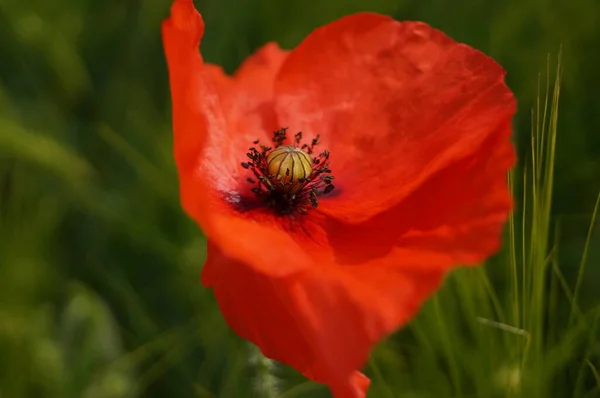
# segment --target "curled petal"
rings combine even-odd
[[[241,123],[243,116],[249,127],[256,126],[255,122],[261,119],[262,111],[268,108],[269,92],[256,82],[269,82],[269,76],[273,77],[285,54],[272,46],[268,47],[241,68],[234,78],[228,78],[218,68],[204,64],[198,48],[204,29],[204,24],[200,15],[195,9],[191,0],[175,0],[171,10],[171,17],[162,24],[162,34],[168,66],[173,107],[174,150],[180,181],[180,190],[183,207],[200,225],[207,236],[231,256],[272,275],[280,275],[303,268],[309,263],[306,257],[298,256],[293,259],[287,259],[284,252],[269,250],[274,246],[299,246],[283,229],[274,228],[271,224],[258,223],[235,210],[240,200],[237,190],[240,183],[239,169],[248,143],[257,138],[253,133],[250,141],[247,133],[230,128]],[[278,262],[278,266],[271,270],[272,261],[265,261],[265,257]],[[247,89],[237,91],[236,84]],[[246,113],[239,111],[246,108]]]

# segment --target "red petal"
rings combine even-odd
[[[448,269],[453,266],[479,264],[499,248],[502,230],[512,206],[512,202],[507,185],[506,173],[514,160],[514,153],[510,138],[511,128],[507,122],[497,128],[476,152],[461,160],[453,163],[435,174],[397,205],[362,223],[351,224],[331,219],[325,229],[336,259],[339,263],[375,267],[387,264],[404,269]]]
[[[235,202],[239,200],[236,190],[243,179],[239,174],[247,147],[257,138],[256,134],[264,134],[261,124],[270,117],[273,121],[271,90],[265,88],[272,80],[285,54],[270,44],[247,61],[233,78],[226,77],[219,68],[204,64],[198,49],[204,29],[204,24],[200,15],[195,9],[191,0],[176,0],[172,6],[171,17],[162,24],[162,33],[169,71],[173,108],[174,149],[180,180],[181,199],[185,210],[200,224],[207,236],[226,251],[229,256],[254,265],[258,269],[275,275],[284,274],[305,267],[310,262],[306,256],[299,255],[290,261],[283,252],[270,250],[272,245],[291,248],[299,246],[285,231],[241,217],[234,210]],[[278,265],[273,268],[273,261]]]
[[[226,76],[220,67],[213,65],[209,65],[213,79],[217,82],[219,103],[227,123],[227,129],[219,132],[219,136],[215,138],[215,146],[212,150],[219,153],[219,161],[227,163],[229,167],[228,173],[235,176],[242,172],[244,176],[238,180],[245,180],[247,172],[240,168],[240,162],[246,159],[245,154],[256,139],[260,139],[263,144],[271,144],[272,132],[281,128],[274,112],[273,92],[275,76],[284,60],[287,56],[287,52],[282,50],[274,43],[268,43],[244,61],[233,77]],[[244,189],[249,188],[244,182]]]
[[[338,191],[334,204],[323,201],[322,211],[346,221],[361,222],[391,207],[409,195],[438,171],[478,151],[484,140],[494,133],[499,125],[510,120],[515,111],[515,100],[503,81],[504,70],[489,57],[465,45],[456,43],[439,31],[419,22],[399,22],[381,15],[362,13],[343,18],[313,32],[287,59],[280,71],[276,84],[277,110],[280,119],[294,130],[323,135],[322,146],[331,152],[331,164]]]
[[[414,315],[425,298],[439,286],[443,272],[437,271],[402,273],[392,267],[380,267],[376,268],[358,267],[341,268],[332,264],[322,264],[319,268],[311,267],[300,273],[274,281],[264,274],[258,273],[243,264],[225,257],[216,247],[209,244],[209,258],[204,270],[211,274],[215,294],[222,312],[230,326],[241,336],[257,344],[266,356],[292,366],[311,379],[328,385],[336,398],[365,398],[369,380],[357,371],[363,366],[373,345],[383,337],[407,321]]]

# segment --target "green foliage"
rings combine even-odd
[[[172,153],[169,91],[158,26],[168,12],[169,2],[3,0],[0,11],[0,397],[112,398],[123,397],[251,397],[259,381],[272,383],[271,366],[226,327],[210,292],[199,285],[199,273],[205,257],[204,240],[194,223],[181,212]],[[600,3],[594,0],[559,2],[549,0],[491,1],[327,0],[208,0],[197,3],[208,25],[202,48],[206,59],[232,71],[250,52],[271,39],[291,49],[312,29],[345,14],[365,10],[387,13],[399,19],[421,19],[498,59],[508,69],[508,81],[520,101],[516,127],[522,167],[510,176],[519,204],[507,230],[505,250],[484,267],[455,272],[412,324],[377,347],[366,370],[373,379],[371,397],[600,397],[600,315],[597,282],[600,278],[600,240],[596,231],[600,166],[600,121],[595,94],[600,91],[600,80],[596,78],[600,40]],[[327,397],[329,392],[281,365],[274,370],[282,397]],[[564,47],[560,115],[558,120],[558,85],[537,74],[546,68],[546,56]]]

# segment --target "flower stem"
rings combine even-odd
[[[274,373],[276,366],[274,361],[264,356],[261,352],[259,348],[254,345],[251,345],[250,350],[250,362],[255,371],[255,377],[254,384],[255,396],[259,398],[276,398],[279,396],[278,389],[278,380]]]

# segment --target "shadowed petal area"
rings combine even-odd
[[[441,271],[399,272],[397,268],[386,266],[374,268],[360,266],[343,268],[330,264],[323,264],[320,268],[311,267],[299,273],[275,280],[223,255],[219,249],[209,243],[208,259],[202,278],[209,278],[221,310],[230,327],[242,337],[258,345],[266,356],[292,366],[311,379],[328,385],[336,398],[365,398],[369,380],[358,371],[365,363],[373,345],[400,325],[406,323],[418,310],[422,302],[438,287],[443,275]]]
[[[169,72],[173,109],[174,151],[179,174],[182,205],[190,216],[198,222],[208,237],[221,247],[230,256],[274,275],[284,274],[306,266],[309,262],[291,236],[268,223],[257,223],[241,215],[235,209],[240,199],[238,191],[246,176],[240,176],[240,164],[249,145],[262,132],[265,124],[273,123],[272,90],[265,88],[272,79],[285,56],[275,45],[269,45],[248,60],[232,78],[226,76],[218,67],[204,64],[198,48],[204,31],[204,24],[200,15],[195,9],[191,0],[176,0],[171,9],[171,17],[162,24],[162,33]],[[271,247],[291,247],[300,253],[289,261],[284,251],[270,250]],[[237,130],[238,126],[246,126],[245,130]],[[272,266],[274,261],[278,266],[274,268],[263,268]]]
[[[275,84],[278,116],[293,129],[322,135],[323,148],[329,148],[337,193],[333,201],[323,200],[321,210],[342,221],[360,223],[392,207],[411,194],[435,174],[450,164],[473,154],[501,123],[507,122],[515,112],[515,100],[503,80],[504,70],[489,57],[465,45],[456,43],[441,32],[419,22],[398,22],[386,16],[367,13],[361,13],[343,18],[314,31],[288,56],[279,73]]]

